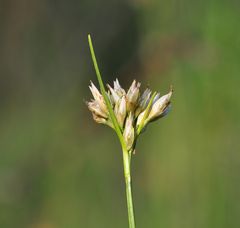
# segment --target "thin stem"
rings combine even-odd
[[[109,112],[110,117],[114,126],[114,128],[117,134],[120,141],[122,147],[125,148],[126,148],[125,142],[123,138],[121,130],[115,115],[111,104],[108,97],[104,86],[99,68],[97,62],[93,46],[90,34],[89,33],[88,38],[89,46],[93,63],[96,73],[97,78],[99,83],[100,89],[106,104]]]
[[[132,195],[131,184],[131,180],[130,163],[130,158],[127,150],[123,149],[123,156],[124,172],[126,187],[127,204],[128,212],[129,228],[135,228],[134,210],[133,205]]]
[[[131,187],[130,163],[131,161],[131,152],[126,149],[126,144],[123,137],[122,132],[118,123],[112,107],[106,92],[102,79],[97,62],[95,55],[95,54],[90,35],[88,35],[88,38],[89,46],[93,62],[100,88],[102,94],[106,103],[109,113],[109,115],[111,119],[114,126],[114,128],[117,134],[121,144],[123,152],[123,156],[124,172],[126,187],[127,205],[128,209],[129,227],[130,228],[135,228],[134,212],[133,205]]]

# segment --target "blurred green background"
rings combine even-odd
[[[174,85],[174,92],[172,110],[168,116],[152,124],[138,141],[137,150],[132,162],[133,187],[137,227],[148,228],[240,228],[240,145],[239,141],[240,123],[240,89],[240,32],[239,28],[240,14],[240,2],[236,0],[218,0],[202,1],[184,0],[180,1],[140,0],[74,0],[64,1],[42,0],[0,0],[0,199],[0,228],[73,228],[78,227],[119,228],[128,227],[121,152],[117,138],[111,129],[95,123],[84,102],[91,97],[88,87],[90,80],[96,81],[87,42],[87,34],[91,33],[102,74],[106,83],[111,83],[117,76],[123,86],[128,87],[133,79],[141,80],[143,88],[147,86],[164,94],[168,91],[170,83]]]

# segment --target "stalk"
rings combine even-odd
[[[88,107],[92,113],[94,119],[97,123],[101,123],[109,125],[114,129],[119,139],[122,148],[123,156],[124,175],[125,179],[126,189],[127,206],[128,212],[129,228],[135,228],[134,210],[133,203],[131,185],[131,156],[134,152],[136,141],[141,132],[143,131],[147,124],[166,115],[170,107],[170,100],[173,91],[171,86],[170,92],[162,97],[156,92],[153,93],[148,88],[140,97],[140,90],[139,92],[140,83],[138,83],[134,80],[127,93],[121,87],[117,79],[114,83],[114,89],[110,87],[110,91],[106,92],[105,88],[98,65],[90,35],[88,35],[88,41],[93,63],[100,88],[100,93],[91,82],[90,89],[94,98],[91,102],[87,102]],[[132,108],[127,105],[132,104],[138,111],[140,107],[141,113],[135,114],[137,113],[132,112]],[[152,95],[149,101],[150,94]]]
[[[89,33],[88,38],[89,46],[93,63],[96,73],[97,78],[99,83],[100,89],[103,96],[109,112],[110,117],[114,126],[114,128],[122,145],[125,144],[123,138],[120,128],[113,110],[105,89],[100,72],[95,54],[91,38],[90,34]]]
[[[93,62],[97,77],[100,87],[100,89],[106,103],[109,113],[109,114],[114,126],[114,128],[120,141],[122,147],[123,155],[124,174],[125,178],[126,188],[127,206],[128,210],[129,228],[135,228],[134,212],[133,205],[132,197],[131,184],[130,164],[131,156],[131,150],[130,152],[126,149],[126,145],[120,128],[113,110],[107,95],[102,79],[97,62],[90,34],[88,37],[89,46]]]
[[[131,184],[131,176],[130,159],[129,152],[123,148],[123,156],[124,174],[126,187],[126,191],[127,203],[128,212],[129,228],[135,228],[134,210],[133,205],[132,195]]]

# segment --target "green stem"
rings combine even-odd
[[[91,54],[94,66],[99,84],[101,92],[106,103],[109,113],[109,115],[111,119],[114,126],[114,128],[117,134],[121,144],[123,152],[124,175],[125,176],[126,188],[127,203],[128,211],[129,224],[129,228],[135,228],[134,214],[132,197],[131,186],[130,164],[131,160],[131,152],[126,149],[126,144],[123,137],[122,132],[118,123],[112,107],[106,92],[102,79],[97,62],[95,54],[90,35],[88,35],[88,40]]]
[[[135,228],[134,210],[133,205],[132,195],[131,184],[131,177],[130,162],[130,158],[129,153],[127,150],[123,149],[123,156],[124,172],[126,187],[127,205],[128,210],[129,228]]]
[[[97,78],[99,83],[101,94],[102,92],[103,97],[108,109],[110,117],[114,126],[114,128],[117,134],[121,144],[123,148],[127,148],[126,147],[122,134],[120,127],[118,123],[115,115],[113,109],[106,92],[102,79],[95,54],[91,38],[90,34],[89,33],[88,38],[89,46],[93,63],[96,73]]]

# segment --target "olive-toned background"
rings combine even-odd
[[[184,1],[150,0],[74,0],[64,1],[42,0],[0,0],[0,215],[0,227],[7,228],[113,228],[128,228],[121,152],[117,137],[111,129],[95,123],[86,107],[85,103],[91,96],[88,87],[90,80],[96,81],[87,42],[87,34],[91,33],[102,74],[106,83],[111,83],[117,76],[124,87],[128,87],[133,79],[141,80],[143,88],[147,86],[164,94],[168,91],[170,84],[174,85],[174,92],[172,110],[168,116],[152,124],[140,138],[133,161],[133,187],[137,226],[141,228],[240,228],[240,145],[239,141],[240,125],[240,89],[240,32],[239,28],[240,14],[240,2],[236,0]]]

